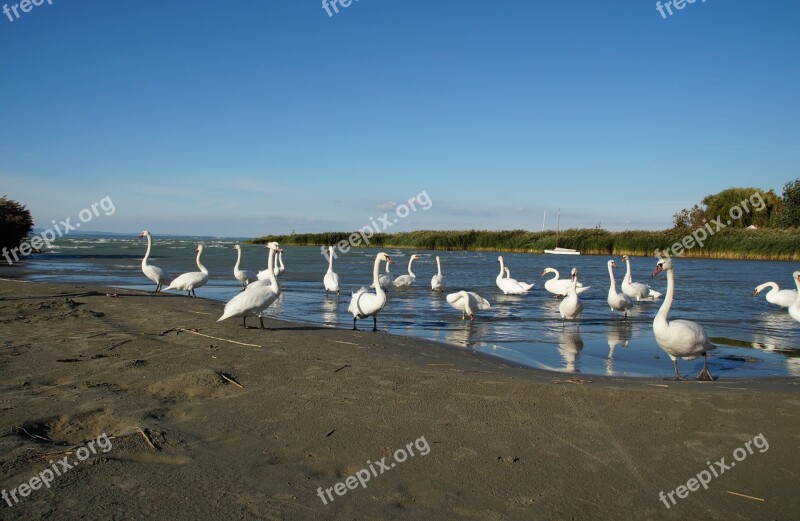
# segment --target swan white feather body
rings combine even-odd
[[[629,297],[637,301],[646,300],[656,300],[662,297],[662,293],[654,290],[648,285],[632,281],[630,257],[627,255],[623,255],[622,260],[626,262],[626,272],[621,285],[622,292]]]
[[[362,319],[372,316],[374,324],[373,331],[377,331],[377,315],[386,306],[386,295],[379,282],[380,267],[380,263],[384,261],[391,262],[391,257],[381,251],[376,257],[373,268],[373,281],[375,293],[368,292],[367,288],[363,287],[353,294],[347,311],[353,314],[353,329],[356,330],[356,323],[357,319]]]
[[[329,246],[328,251],[328,259],[329,263],[327,272],[324,276],[323,281],[326,293],[330,291],[340,294],[339,278],[338,274],[333,271],[334,246]]]
[[[276,251],[281,252],[278,243],[272,242],[265,246],[269,249],[268,270],[271,275],[269,280],[256,281],[248,285],[244,291],[238,294],[226,303],[223,314],[218,320],[218,322],[231,318],[242,317],[243,325],[246,329],[246,318],[250,316],[258,316],[262,329],[264,329],[262,313],[277,300],[281,292],[280,287],[272,269]]]
[[[468,316],[470,320],[474,320],[474,310],[487,310],[491,308],[490,303],[475,292],[461,291],[449,294],[446,297],[447,302],[455,309],[462,312],[462,320]]]
[[[556,275],[552,278],[548,279],[545,283],[545,289],[553,295],[561,297],[565,297],[572,285],[571,279],[560,279],[560,273],[554,268],[549,267],[544,269],[542,276],[544,276],[550,273]],[[587,291],[590,287],[585,287],[580,283],[578,283],[576,289],[577,294],[580,295]]]
[[[437,270],[437,274],[433,275],[431,282],[431,286],[432,290],[437,291],[443,292],[444,288],[444,278],[441,269],[440,257],[436,255]]]
[[[496,283],[503,293],[506,294],[517,295],[526,293],[533,288],[534,284],[528,284],[520,282],[515,279],[504,277],[505,271],[505,266],[503,256],[498,256],[497,260],[500,264],[500,270],[498,275],[496,278]]]
[[[242,288],[245,288],[248,284],[257,280],[257,274],[250,270],[244,270],[240,269],[240,265],[242,253],[241,247],[238,243],[233,247],[237,252],[237,261],[234,267],[233,272],[235,278],[240,281]]]
[[[625,317],[627,317],[627,312],[632,304],[631,298],[623,293],[618,293],[616,290],[616,283],[613,269],[616,268],[616,264],[612,259],[607,262],[610,281],[610,286],[607,301],[612,311],[619,311],[624,313]]]
[[[419,259],[419,255],[414,254],[409,258],[408,269],[408,274],[401,275],[397,277],[394,281],[395,287],[401,288],[410,287],[415,281],[416,277],[412,270],[412,265],[413,261]]]
[[[196,263],[200,271],[181,274],[172,281],[167,290],[173,289],[187,291],[189,295],[196,298],[195,289],[201,287],[207,283],[209,279],[209,272],[201,262],[201,258],[204,248],[203,244],[198,244],[196,251],[197,252]]]
[[[793,290],[785,289],[781,290],[777,283],[773,282],[767,282],[756,287],[753,296],[755,296],[768,287],[771,288],[765,295],[767,302],[785,308],[789,308],[797,299],[799,294],[797,290]]]
[[[581,316],[583,309],[583,305],[578,296],[577,290],[578,278],[578,272],[577,268],[572,268],[571,275],[571,285],[566,296],[559,304],[559,310],[562,320],[577,320]]]

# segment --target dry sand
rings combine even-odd
[[[223,306],[218,302],[84,286],[0,281],[1,391],[0,486],[9,491],[50,467],[49,460],[76,457],[76,448],[104,432],[113,437],[111,450],[97,453],[12,506],[0,502],[1,519],[720,519],[800,519],[800,434],[798,380],[687,382],[570,376],[518,368],[440,344],[380,333],[346,331],[268,320],[274,331],[242,328],[240,319],[215,324]],[[753,454],[668,510],[658,499],[659,491],[670,492],[722,457],[732,462],[732,452],[762,432],[770,448]],[[316,489],[331,487],[373,462],[423,437],[431,451],[408,460],[324,505]]]

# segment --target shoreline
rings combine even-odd
[[[244,330],[237,319],[216,323],[222,302],[85,285],[0,280],[0,317],[5,333],[2,351],[2,430],[9,435],[0,438],[3,489],[13,488],[44,469],[47,462],[36,458],[108,434],[114,446],[10,508],[3,501],[4,519],[26,519],[57,510],[59,518],[88,517],[117,518],[171,516],[176,518],[397,519],[529,518],[668,519],[698,515],[705,519],[784,517],[800,509],[793,478],[797,467],[798,379],[777,378],[706,383],[658,379],[568,375],[518,366],[446,344],[383,333],[359,332],[265,318],[272,331]],[[740,465],[668,509],[659,501],[659,491],[671,491],[706,467],[705,462],[726,456],[760,432],[769,442],[769,451],[752,455]],[[424,436],[431,450],[324,504],[316,494],[356,473],[369,460],[375,461]],[[47,443],[18,433],[25,426],[50,439]],[[761,502],[735,497],[729,491],[765,499]]]

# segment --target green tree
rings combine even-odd
[[[29,236],[33,228],[33,221],[29,210],[24,206],[15,201],[3,196],[0,200],[0,248],[6,248],[10,249],[19,246],[22,241]]]
[[[800,178],[793,181],[787,182],[783,189],[783,193],[781,201],[781,207],[778,221],[781,227],[787,228],[800,226]]]
[[[731,220],[729,227],[740,228],[745,228],[751,225],[755,225],[759,227],[770,227],[774,222],[773,217],[781,206],[780,198],[772,190],[766,191],[751,187],[744,187],[740,188],[730,188],[704,198],[702,204],[706,206],[706,218],[711,219],[719,217],[725,222]]]
[[[703,221],[706,215],[705,211],[697,205],[695,205],[690,209],[684,209],[674,215],[674,228],[679,229],[696,228],[703,225]]]

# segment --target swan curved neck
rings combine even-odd
[[[275,256],[276,252],[273,248],[269,248],[268,261],[267,272],[267,276],[270,282],[270,286],[277,292],[280,292],[278,281],[275,275],[274,264],[275,266]]]
[[[237,249],[237,260],[236,264],[234,268],[234,271],[239,271],[240,264],[241,258],[241,249]]]
[[[629,258],[625,258],[626,266],[626,272],[625,276],[623,280],[628,282],[629,283],[633,282],[632,281],[631,274],[631,266]]]
[[[329,264],[328,271],[329,273],[333,271],[333,249],[332,246],[329,250],[328,255],[329,259]]]
[[[499,276],[502,277],[503,277],[505,268],[504,261],[503,257],[499,257],[500,268],[500,272]]]
[[[773,291],[779,291],[780,289],[777,283],[773,282],[766,282],[757,287],[757,291],[759,292],[769,287],[770,288],[770,293]]]
[[[472,315],[473,315],[473,312],[470,306],[470,300],[469,295],[466,291],[462,291],[461,294],[462,294],[462,298],[466,299],[465,302],[465,310],[467,314]]]
[[[441,268],[440,259],[437,255],[436,262],[437,260],[437,267],[438,275],[442,276]]]
[[[378,295],[384,294],[383,288],[381,287],[380,280],[380,268],[381,258],[377,255],[373,267],[373,282],[375,290]],[[409,273],[410,271],[410,262],[409,264]]]
[[[142,260],[142,266],[146,266],[148,261],[151,250],[152,244],[152,239],[150,233],[146,234],[147,243],[147,247],[145,255],[143,259]]]
[[[412,264],[414,260],[414,257],[411,257],[409,261],[408,268],[408,273],[410,276],[415,278],[415,275],[412,270]]]
[[[616,292],[616,284],[612,266],[609,263],[608,268],[608,270],[610,278],[610,291],[615,292]]]
[[[201,257],[203,250],[199,249],[197,253],[196,262],[197,265],[201,272],[208,275],[208,271],[205,267],[201,262]]]
[[[674,278],[673,269],[666,270],[667,274],[667,291],[663,302],[656,316],[656,320],[661,320],[665,322],[667,321],[667,317],[671,308],[674,296]]]

